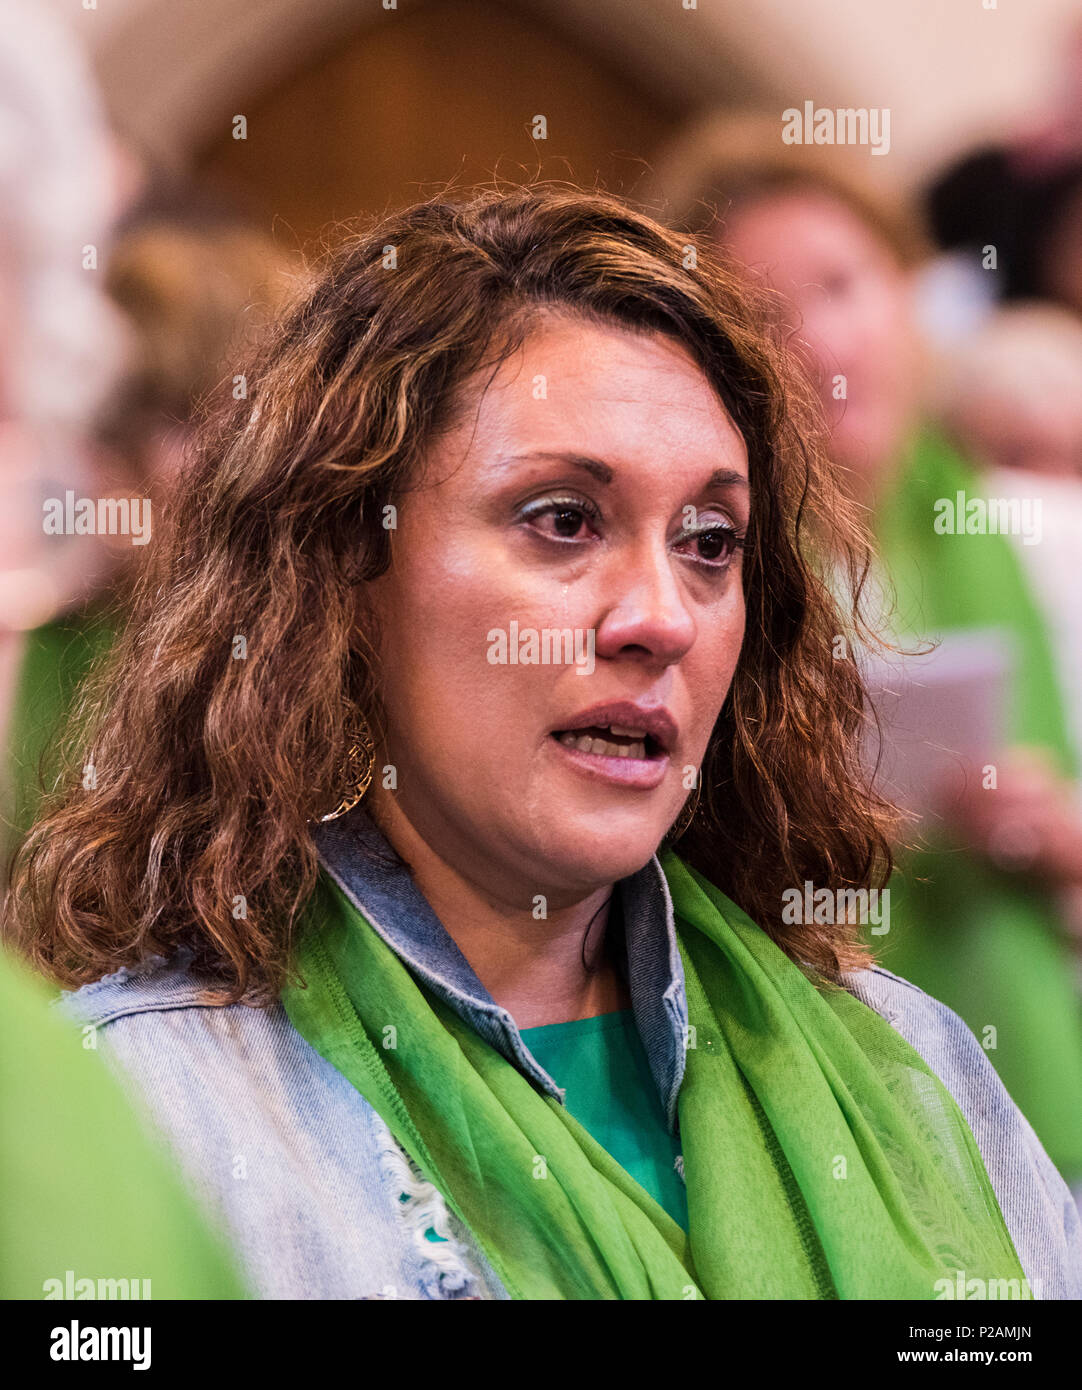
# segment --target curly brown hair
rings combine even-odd
[[[849,632],[872,642],[860,600],[870,544],[854,510],[836,490],[822,448],[817,404],[798,367],[768,329],[773,307],[711,248],[667,229],[613,196],[549,184],[433,199],[375,222],[333,250],[306,296],[281,319],[247,371],[251,398],[226,402],[205,425],[169,531],[139,584],[130,621],[108,665],[85,690],[63,778],[16,860],[6,914],[11,935],[39,968],[69,987],[187,946],[214,1002],[270,1002],[289,978],[298,917],[318,878],[310,823],[339,800],[345,754],[358,715],[381,727],[371,644],[357,625],[357,589],[387,566],[389,544],[380,509],[406,493],[431,439],[452,417],[464,378],[515,351],[544,306],[667,335],[691,351],[748,445],[752,511],[743,575],[748,623],[738,666],[704,760],[701,795],[679,853],[740,905],[792,957],[828,980],[868,960],[849,924],[781,924],[782,892],[795,884],[877,887],[889,878],[888,811],[863,774],[859,746],[867,705],[857,665],[837,658],[836,637]],[[849,581],[844,616],[822,577],[825,556]],[[83,789],[85,763],[95,765],[95,789]],[[245,637],[247,659],[234,659],[235,636]]]

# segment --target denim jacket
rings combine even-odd
[[[255,1296],[272,1299],[509,1298],[483,1252],[395,1142],[385,1124],[356,1090],[295,1031],[280,1003],[268,1008],[203,1006],[185,952],[135,971],[125,969],[63,997],[62,1009],[104,1040],[104,1050],[170,1144],[196,1196],[232,1244]],[[1038,1298],[1082,1298],[1082,1235],[1075,1201],[973,1035],[955,1013],[903,980],[875,966],[848,976],[847,988],[904,1035],[951,1091],[973,1131],[1025,1273]],[[531,1056],[511,1015],[492,999],[385,838],[361,808],[316,832],[321,863],[410,970],[543,1092],[564,1103],[564,1093]],[[657,857],[619,884],[633,1013],[671,1129],[683,1072],[687,1008],[670,893]]]

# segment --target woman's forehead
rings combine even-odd
[[[634,455],[641,451],[722,452],[728,462],[747,456],[742,439],[704,371],[686,347],[663,334],[572,319],[547,318],[530,331],[515,352],[482,379],[467,383],[468,407],[459,413],[454,443],[460,451],[463,442],[476,454],[570,450]]]

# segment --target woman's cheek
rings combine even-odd
[[[710,625],[701,623],[696,648],[703,644],[688,672],[689,690],[695,712],[695,726],[697,733],[697,756],[700,761],[704,754],[718,716],[727,696],[738,665],[745,630],[746,610],[739,573],[735,573],[731,581],[735,587],[730,609],[713,624],[715,642],[703,643],[704,631],[710,631]]]

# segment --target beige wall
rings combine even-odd
[[[198,158],[199,169],[277,217],[280,232],[290,231],[305,242],[327,222],[417,200],[451,183],[462,186],[498,177],[518,182],[535,174],[631,192],[642,171],[641,152],[653,150],[683,114],[615,65],[590,58],[578,43],[529,14],[485,0],[431,0],[386,24],[368,27],[339,40],[261,97],[244,103],[248,138],[238,141],[225,123]],[[532,122],[539,114],[546,120],[547,138],[534,139]]]
[[[608,53],[663,106],[697,109],[715,100],[759,94],[778,109],[810,98],[818,104],[890,106],[893,113],[893,158],[875,162],[874,174],[906,182],[983,131],[999,129],[1046,97],[1053,63],[1067,18],[1082,15],[1081,0],[996,0],[996,9],[983,8],[993,0],[699,0],[695,11],[682,8],[690,0],[525,0],[518,6],[563,31],[572,47]],[[49,0],[70,15],[92,49],[115,110],[129,129],[159,152],[183,157],[210,142],[227,114],[260,96],[326,45],[329,38],[366,25],[385,30],[410,23],[425,0],[398,0],[397,12],[382,11],[378,0],[99,0],[97,10],[82,11],[77,0]]]

